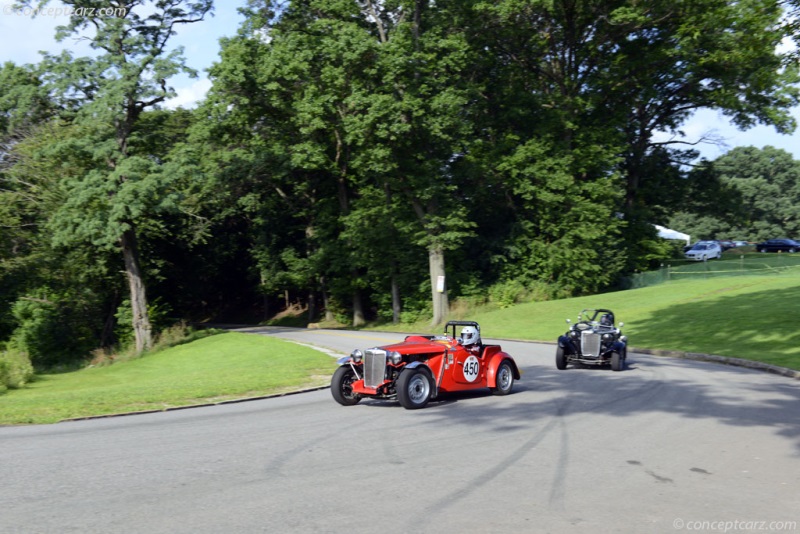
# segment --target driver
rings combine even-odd
[[[478,330],[472,326],[465,326],[461,332],[461,344],[471,353],[476,355],[480,353],[481,342]]]
[[[605,326],[614,326],[614,321],[613,314],[607,313],[606,313],[601,316],[600,321],[600,325]]]

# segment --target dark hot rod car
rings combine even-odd
[[[480,328],[478,323],[470,321],[451,321],[446,324],[444,335],[409,335],[403,342],[364,350],[355,349],[349,357],[339,359],[340,366],[334,373],[331,383],[332,396],[339,403],[346,406],[358,404],[363,398],[397,399],[402,406],[408,409],[422,408],[441,393],[488,388],[496,395],[506,395],[510,393],[515,379],[520,379],[520,373],[514,359],[497,345],[484,345],[480,338]],[[455,335],[457,327],[463,327],[460,338]]]
[[[573,324],[567,319],[570,326],[568,331],[558,338],[558,345],[556,353],[556,367],[562,371],[569,364],[610,365],[612,370],[619,371],[624,368],[627,356],[627,337],[622,335],[621,328],[625,323],[620,323],[619,328],[615,326],[613,311],[606,309],[585,309],[579,314],[577,323]]]

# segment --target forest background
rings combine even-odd
[[[788,134],[797,127],[790,111],[800,102],[797,54],[786,42],[799,40],[797,0],[598,1],[556,0],[356,0],[248,1],[238,35],[223,39],[219,61],[210,69],[211,89],[194,110],[164,106],[175,94],[169,81],[182,73],[195,74],[173,42],[177,27],[207,21],[212,1],[62,2],[74,10],[58,36],[88,39],[92,54],[44,54],[39,64],[4,64],[0,72],[0,337],[3,350],[44,369],[81,363],[95,349],[148,351],[156,334],[176,322],[260,322],[289,309],[302,310],[307,321],[359,326],[367,322],[443,321],[454,299],[471,306],[583,295],[615,289],[626,276],[652,268],[680,252],[675,243],[657,238],[655,224],[676,228],[697,238],[756,240],[800,235],[800,164],[786,150],[741,146],[709,162],[678,134],[696,109],[717,109],[743,130],[761,123]],[[47,3],[22,2],[17,8],[47,7]]]

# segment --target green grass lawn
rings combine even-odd
[[[749,359],[800,370],[800,331],[795,324],[800,312],[800,275],[789,272],[767,276],[738,276],[672,281],[656,286],[563,300],[522,304],[504,309],[465,310],[459,318],[479,321],[484,337],[554,342],[566,329],[566,317],[574,321],[582,308],[610,308],[623,323],[631,347],[696,352]],[[225,333],[194,341],[126,362],[61,374],[41,375],[29,386],[0,395],[0,424],[50,423],[69,418],[117,413],[156,410],[243,397],[273,394],[328,384],[336,361],[321,352],[274,338],[240,333]],[[441,329],[422,323],[395,328],[384,325],[375,329],[425,333],[435,333]]]
[[[794,323],[800,316],[800,275],[787,273],[774,276],[740,276],[671,281],[655,286],[570,299],[522,304],[509,308],[475,312],[459,318],[479,321],[483,337],[555,342],[567,329],[565,318],[574,321],[583,308],[608,308],[614,311],[618,323],[622,321],[631,347],[696,352],[749,359],[800,370],[800,331]],[[432,331],[431,326],[422,323],[403,327],[403,331]]]
[[[174,347],[127,362],[61,374],[39,375],[34,382],[19,390],[11,390],[0,397],[0,424],[50,423],[69,418],[162,409],[243,397],[273,394],[329,384],[331,374],[335,368],[335,360],[322,352],[274,338],[240,333],[223,333]]]

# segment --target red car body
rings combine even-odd
[[[357,349],[348,357],[340,359],[341,366],[334,374],[331,385],[333,397],[339,404],[350,405],[358,403],[362,398],[397,399],[405,408],[412,409],[421,408],[442,393],[489,388],[494,394],[503,395],[510,393],[514,380],[520,378],[520,373],[514,359],[497,345],[478,345],[468,348],[455,335],[456,326],[473,326],[479,329],[477,323],[465,321],[452,321],[446,324],[445,336],[410,335],[402,342],[361,351]],[[447,328],[453,328],[449,334]]]

